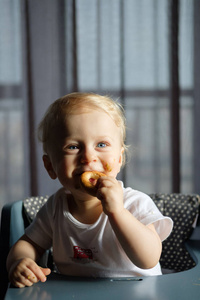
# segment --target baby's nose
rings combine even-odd
[[[81,163],[85,163],[96,162],[97,160],[97,158],[94,150],[92,149],[85,148],[82,152],[81,159]]]

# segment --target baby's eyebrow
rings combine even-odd
[[[112,139],[114,139],[112,137],[108,136],[97,136],[96,138],[101,140]]]
[[[74,142],[82,142],[85,140],[82,140],[80,136],[73,136],[67,135],[69,136],[65,136],[62,140],[63,145],[64,144]],[[93,137],[92,137],[96,142],[99,141],[97,142],[113,141],[114,139],[114,137],[108,136],[107,135],[103,136],[97,136],[95,133]]]
[[[69,136],[65,136],[62,140],[63,143],[70,141],[70,142],[73,141],[71,142],[76,141],[78,140],[78,138]]]

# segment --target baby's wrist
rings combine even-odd
[[[107,214],[109,219],[111,220],[115,220],[122,217],[124,213],[124,212],[126,209],[122,206],[123,207],[119,207],[113,210],[108,212]]]

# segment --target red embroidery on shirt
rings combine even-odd
[[[85,258],[89,259],[93,259],[93,254],[91,249],[84,249],[78,246],[75,246],[73,247],[74,251],[74,258],[81,259]]]

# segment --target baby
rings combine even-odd
[[[124,115],[121,106],[109,97],[88,93],[72,93],[57,100],[50,106],[39,126],[39,137],[43,144],[44,153],[43,158],[44,165],[50,177],[60,181],[62,188],[49,198],[25,233],[12,248],[8,256],[7,267],[11,283],[17,287],[30,286],[38,281],[44,282],[51,271],[47,268],[41,268],[37,263],[39,259],[47,249],[53,246],[53,257],[58,271],[62,274],[73,276],[102,277],[123,277],[153,275],[162,274],[159,262],[162,249],[162,242],[170,233],[172,229],[172,219],[163,216],[149,197],[143,193],[133,189],[124,187],[122,182],[115,179],[125,161],[126,152],[127,148],[125,144],[126,132]],[[84,172],[99,171],[99,176],[92,179],[88,178],[92,188],[88,189],[84,183]]]

